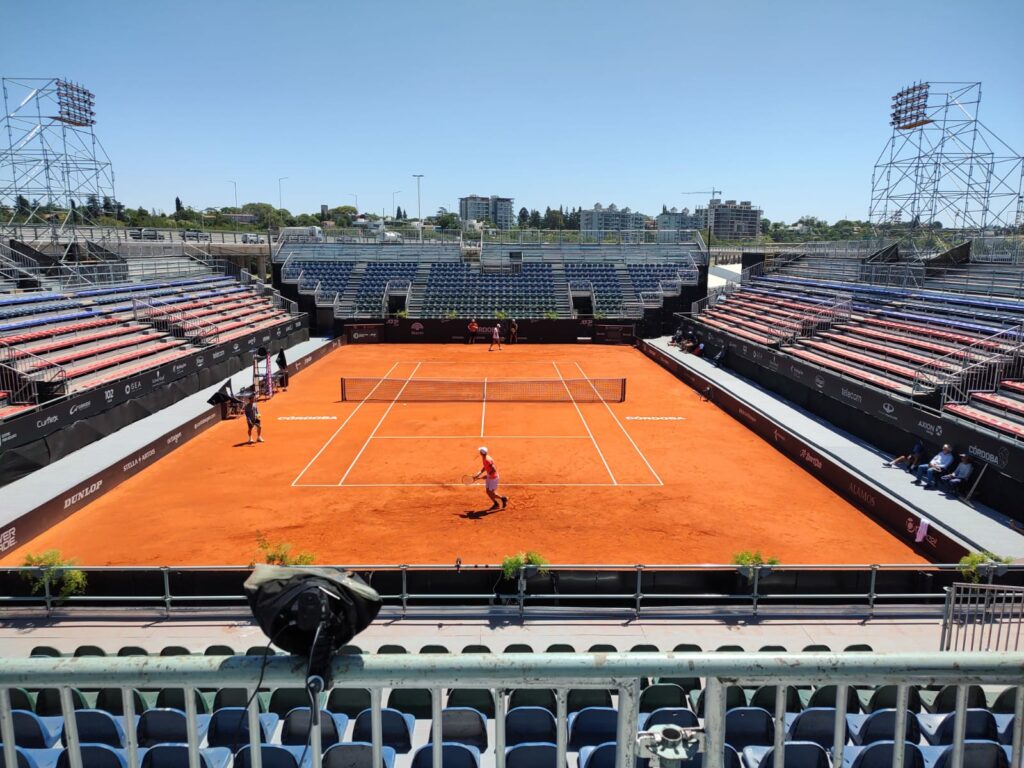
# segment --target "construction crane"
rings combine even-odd
[[[710,195],[712,200],[717,195],[721,195],[723,191],[715,189],[712,185],[712,190],[704,191],[683,192],[679,194],[684,196],[695,195]],[[711,263],[712,226],[710,211],[710,204],[708,210],[708,236],[707,240],[708,258],[708,264]]]

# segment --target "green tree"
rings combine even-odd
[[[529,221],[529,225],[531,228],[540,229],[542,226],[542,221],[540,213],[536,209],[530,210]]]
[[[522,207],[518,213],[518,223],[519,227],[524,228],[528,225],[530,215],[529,211],[526,207]]]
[[[175,214],[177,215],[183,213],[184,207],[180,198],[176,196],[175,201]]]
[[[101,209],[98,197],[94,194],[87,195],[85,206],[85,212],[89,219],[94,221],[100,217]]]

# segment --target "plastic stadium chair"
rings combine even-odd
[[[682,643],[673,647],[672,652],[675,653],[702,653],[703,649],[700,645],[688,643]]]
[[[299,768],[297,756],[286,747],[275,745],[262,744],[260,750],[261,765],[265,768]],[[239,749],[235,756],[234,764],[235,768],[252,768],[251,748],[248,744]]]
[[[446,743],[456,743],[470,746],[482,751],[486,750],[488,745],[487,720],[481,712],[468,707],[457,707],[442,709],[441,720],[442,741]]]
[[[160,654],[161,657],[179,656],[186,656],[191,655],[191,651],[187,648],[183,646],[171,645],[173,646],[167,646],[161,649]]]
[[[834,743],[834,730],[836,709],[829,707],[816,707],[806,709],[795,715],[789,723],[787,731],[787,739],[794,741],[811,742],[815,743],[826,749],[831,749]]]
[[[519,744],[543,742],[555,742],[557,737],[557,725],[554,715],[546,709],[539,707],[518,707],[512,709],[507,713],[505,723],[506,746],[514,746]]]
[[[442,765],[446,768],[479,768],[480,762],[480,755],[478,750],[473,747],[459,743],[450,743],[442,742]],[[416,750],[411,764],[412,768],[431,768],[433,764],[433,747],[430,743]]]
[[[642,719],[644,730],[649,729],[657,725],[671,724],[684,728],[698,728],[698,718],[692,710],[683,707],[657,709]]]
[[[511,691],[508,705],[510,710],[514,708],[525,707],[541,707],[553,713],[557,710],[557,698],[554,690],[546,689],[516,689]]]
[[[284,719],[280,736],[281,745],[292,746],[304,746],[307,742],[307,735],[310,730],[311,711],[309,707],[302,707],[291,710]],[[335,715],[325,710],[321,710],[320,722],[321,742],[323,748],[339,743],[345,731],[349,718],[345,715]]]
[[[883,709],[894,709],[897,705],[897,685],[883,685],[870,692],[862,692],[862,696],[866,696],[867,700],[863,704],[863,712],[868,713]],[[922,711],[922,703],[918,686],[908,686],[908,711],[916,714]]]
[[[249,656],[274,656],[278,654],[273,648],[269,648],[265,645],[261,645],[257,646],[253,646],[247,649],[244,655]]]
[[[759,653],[784,653],[788,652],[785,646],[779,645],[773,645],[772,644],[761,646],[758,650]]]
[[[587,708],[610,708],[612,705],[612,697],[609,691],[601,689],[573,689],[568,692],[567,703],[567,712],[571,714]]]
[[[358,646],[350,644],[346,644],[339,649],[337,653],[343,655],[362,655],[364,652],[362,648]]]
[[[251,693],[246,688],[221,688],[215,693],[212,706],[214,713],[220,709],[229,708],[246,708]],[[258,711],[265,712],[266,710],[263,699],[258,696],[255,699]]]
[[[744,648],[742,646],[733,644],[728,644],[717,647],[715,650],[716,653],[740,653],[744,652]]]
[[[55,716],[61,716],[62,712],[59,689],[47,688],[38,691],[36,697],[35,713],[42,717]],[[82,693],[74,687],[71,691],[74,709],[88,709],[88,705]]]
[[[207,732],[207,741],[210,747],[226,747],[234,749],[249,742],[250,729],[247,710],[241,707],[225,707],[214,712],[210,719]],[[261,714],[259,718],[260,726],[260,743],[269,743],[279,718],[272,714]]]
[[[165,688],[158,692],[155,704],[155,708],[185,710],[185,693],[184,689],[178,688]],[[209,708],[206,701],[197,689],[194,693],[195,706],[198,714],[208,714]]]
[[[758,687],[750,698],[749,705],[753,707],[761,707],[771,712],[775,712],[776,686],[770,685]],[[797,713],[803,709],[798,690],[794,687],[786,686],[786,712]]]
[[[330,691],[325,709],[333,713],[344,714],[352,718],[356,717],[362,710],[371,708],[371,695],[369,690],[362,688],[335,688]]]
[[[105,688],[98,691],[96,700],[95,709],[102,710],[112,715],[119,716],[124,716],[124,703],[121,688]],[[135,715],[140,715],[148,707],[139,690],[132,690],[133,707]]]
[[[603,643],[598,643],[590,646],[587,650],[588,653],[617,653],[618,649],[614,645]]]
[[[838,705],[836,699],[838,688],[834,685],[826,685],[814,689],[809,696],[806,708],[834,708]],[[851,686],[847,686],[847,714],[855,714],[861,712],[861,703],[856,689]]]
[[[887,742],[876,742],[857,751],[849,768],[892,768],[895,743],[887,740]],[[904,768],[925,768],[925,763],[923,754],[917,745],[907,743],[904,747]],[[854,752],[856,748],[848,748],[849,752]]]
[[[17,710],[34,711],[34,707],[31,695],[26,689],[22,688],[8,688],[10,706],[12,710]]]
[[[921,732],[928,743],[936,746],[952,744],[953,740],[955,712],[943,714],[918,715]],[[965,739],[994,741],[998,741],[998,730],[994,716],[987,709],[966,709],[966,722]]]
[[[432,715],[432,697],[430,689],[392,689],[388,696],[387,706],[391,708],[413,716],[416,719],[430,719]]]
[[[730,710],[747,706],[746,692],[739,686],[731,685],[726,687],[725,691],[726,695],[726,709]],[[695,706],[692,707],[698,716],[703,718],[704,712],[705,692],[703,689],[697,692],[696,702],[693,701],[693,696],[695,692],[691,691],[690,697]]]
[[[466,646],[462,649],[461,653],[466,654],[488,654],[492,652],[489,647],[485,645],[475,644],[471,644]]]
[[[629,649],[629,653],[657,653],[661,651],[656,645],[650,644],[636,644]]]
[[[513,746],[506,749],[506,768],[559,768],[557,764],[557,746],[552,743],[524,743]],[[564,764],[561,768],[565,768]]]
[[[28,711],[16,710],[12,712],[15,745],[28,749],[47,749],[53,747],[60,735],[60,722],[56,720],[45,721],[40,716]]]
[[[378,648],[377,653],[380,654],[405,654],[409,652],[401,645],[394,644],[384,644]]]
[[[1013,687],[1005,689],[999,693],[989,708],[995,714],[1013,714],[1015,711],[1015,700],[1017,688]]]
[[[948,685],[943,687],[931,698],[931,691],[924,691],[921,695],[923,706],[930,712],[936,714],[954,712],[956,707],[956,696],[958,685]],[[979,685],[969,685],[967,693],[967,708],[987,708],[987,703],[984,691]]]
[[[429,644],[422,647],[419,652],[421,654],[447,654],[451,652],[445,646],[437,644]]]
[[[233,656],[237,654],[231,646],[220,644],[214,644],[207,647],[204,652],[204,655],[209,656]]]
[[[177,709],[163,708],[145,710],[138,721],[137,730],[138,742],[140,747],[148,747],[163,743],[187,743],[187,721],[185,712]],[[199,740],[205,737],[210,716],[198,716]]]
[[[469,707],[479,711],[487,718],[492,720],[495,716],[495,700],[492,691],[488,689],[451,689],[446,703],[446,707]]]
[[[78,646],[73,653],[74,657],[106,657],[107,655],[106,651],[99,646],[91,645],[84,645],[82,646]]]
[[[686,693],[680,686],[668,683],[658,683],[648,687],[642,691],[639,701],[639,713],[649,713],[662,708],[678,708],[687,706]]]
[[[410,715],[405,714],[393,709],[381,708],[382,734],[382,743],[400,754],[408,753],[411,749],[411,740],[415,719]],[[371,719],[371,710],[367,709],[360,713],[356,718],[351,737],[353,741],[372,742]]]
[[[820,644],[812,644],[805,646],[801,651],[807,653],[812,652],[821,652],[830,653],[831,649],[828,645]]]
[[[37,760],[32,751],[26,749],[21,747],[15,746],[17,758],[17,768],[42,768]],[[0,768],[5,768],[6,765],[4,756],[2,751],[0,751]]]
[[[1009,761],[1005,750],[997,743],[989,741],[983,741],[965,740],[964,745],[963,765],[967,768],[1009,768]],[[951,768],[953,764],[953,747],[949,746],[937,757],[931,768]]]
[[[852,644],[844,647],[844,652],[873,652],[872,646],[865,644]]]
[[[533,649],[529,644],[516,643],[508,645],[504,650],[503,653],[534,653]]]
[[[120,721],[107,712],[96,709],[76,710],[75,717],[80,743],[98,743],[120,749],[126,747],[126,740],[124,730]],[[61,744],[67,746],[66,732],[61,732]]]
[[[117,657],[148,656],[149,654],[147,650],[139,646],[123,646],[118,650]]]
[[[830,768],[830,760],[827,751],[817,743],[794,741],[786,743],[784,748],[785,758],[785,765],[789,768]],[[774,768],[775,761],[774,754],[774,747],[746,747],[742,753],[744,765],[748,768]]]
[[[578,764],[580,768],[616,768],[616,742],[610,741],[591,746],[584,746],[580,751],[579,760]]]
[[[725,742],[739,751],[750,746],[767,746],[773,744],[774,734],[774,728],[772,716],[769,712],[761,708],[753,707],[743,707],[727,710],[725,724]]]
[[[153,747],[147,750],[141,761],[141,768],[189,768],[188,746],[183,744],[165,744]],[[223,748],[206,748],[199,750],[200,768],[227,768],[231,763],[232,756],[229,749]]]
[[[389,747],[382,747],[381,762],[379,766],[374,767],[372,761],[372,744],[365,742],[346,742],[334,745],[325,751],[323,757],[323,768],[393,768],[395,761],[395,751]]]
[[[588,707],[577,712],[571,713],[568,720],[569,738],[569,749],[576,751],[585,746],[595,746],[616,739],[618,711],[610,707]]]
[[[125,754],[120,750],[101,744],[82,744],[80,747],[82,759],[82,763],[85,768],[127,768],[127,762]],[[63,749],[57,759],[55,768],[70,768],[71,764],[69,750]]]
[[[575,649],[572,645],[563,643],[556,643],[550,645],[546,648],[545,653],[575,653]]]
[[[883,709],[864,715],[848,715],[847,720],[850,738],[855,745],[864,745],[881,741],[893,741],[895,737],[896,715],[897,709]],[[910,743],[918,743],[921,737],[921,733],[918,719],[909,712],[906,721],[905,739]]]
[[[289,712],[298,707],[308,707],[310,702],[309,694],[305,688],[291,687],[284,687],[273,690],[268,705],[268,711],[283,718]]]

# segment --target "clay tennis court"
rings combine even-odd
[[[627,347],[585,345],[515,346],[492,352],[484,345],[357,345],[341,347],[294,378],[290,389],[261,404],[265,443],[247,446],[244,418],[222,422],[3,559],[5,565],[20,562],[25,553],[54,548],[88,565],[245,564],[257,559],[257,535],[314,553],[318,563],[401,564],[494,563],[522,549],[536,550],[553,563],[722,563],[741,549],[758,549],[787,563],[924,562],[914,552],[825,486],[638,351]],[[340,378],[393,378],[422,389],[421,380],[485,380],[493,388],[508,380],[544,380],[542,387],[565,386],[564,402],[414,402],[341,399]],[[491,512],[482,484],[464,485],[462,476],[478,471],[478,446],[487,445],[501,473],[501,492],[511,498],[508,508]],[[624,402],[580,402],[580,380],[627,379]]]

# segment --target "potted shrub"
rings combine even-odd
[[[87,586],[87,577],[84,571],[67,567],[78,564],[73,558],[64,559],[59,550],[51,549],[38,554],[26,554],[22,565],[38,569],[38,571],[24,571],[21,576],[30,582],[32,595],[45,595],[49,584],[48,593],[58,606],[71,596],[83,594]]]
[[[732,557],[732,564],[737,566],[737,573],[744,577],[748,582],[753,580],[756,569],[759,582],[772,574],[772,566],[780,564],[778,558],[770,557],[764,558],[759,550],[750,551],[745,550],[735,553]]]
[[[987,576],[989,572],[994,571],[995,575],[1001,575],[1006,572],[1005,565],[1011,562],[1011,558],[999,556],[987,551],[970,552],[960,559],[958,570],[965,581],[976,584],[981,582],[983,576]]]

